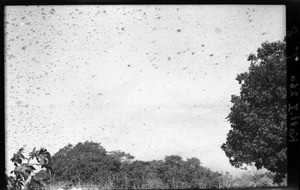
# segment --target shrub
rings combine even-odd
[[[52,169],[51,167],[52,161],[50,153],[44,148],[37,150],[34,148],[32,152],[30,152],[28,158],[23,155],[24,148],[22,147],[15,153],[11,159],[15,167],[15,169],[10,172],[11,176],[6,175],[7,181],[7,190],[21,190],[23,186],[26,189],[40,189],[41,187],[45,187],[47,183],[49,183],[51,177]],[[37,163],[32,163],[35,157]],[[36,172],[37,168],[35,167],[39,167],[39,172]]]

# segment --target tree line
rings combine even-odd
[[[228,172],[223,173],[212,171],[208,168],[203,166],[201,162],[198,158],[192,157],[185,160],[181,157],[177,155],[170,155],[161,160],[144,161],[136,160],[131,154],[120,151],[115,151],[107,152],[99,143],[87,141],[74,146],[70,144],[59,150],[52,158],[53,177],[56,182],[71,182],[76,185],[92,184],[109,189],[212,189],[240,187],[271,186],[273,174],[268,172],[266,173],[259,173],[252,175],[244,175],[239,178],[234,178]]]
[[[207,168],[202,166],[200,160],[196,158],[190,158],[183,160],[180,156],[176,155],[167,156],[162,160],[145,161],[135,160],[131,154],[120,151],[114,151],[108,152],[98,143],[87,141],[83,143],[78,143],[75,147],[69,144],[57,152],[53,157],[53,168],[55,179],[59,181],[72,181],[73,183],[90,184],[96,184],[100,186],[110,186],[111,188],[132,189],[151,188],[162,189],[166,188],[170,189],[187,188],[210,188],[214,189],[219,188],[219,173],[211,171]]]

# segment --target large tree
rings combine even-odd
[[[78,143],[76,146],[68,145],[57,152],[53,157],[53,170],[55,175],[57,179],[61,180],[87,182],[102,183],[113,174],[119,172],[121,164],[121,162],[113,157],[107,154],[106,150],[98,143],[87,141],[83,143]]]
[[[232,95],[231,100],[233,104],[231,111],[227,118],[232,126],[227,136],[227,141],[222,146],[231,164],[236,167],[241,167],[254,164],[258,169],[265,168],[275,173],[274,183],[280,183],[287,172],[287,157],[286,152],[287,148],[286,137],[287,132],[286,123],[286,70],[285,43],[280,41],[271,43],[265,42],[257,51],[257,55],[250,54],[247,60],[251,62],[249,71],[237,75],[236,80],[241,84],[240,95]]]

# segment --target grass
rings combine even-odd
[[[74,185],[70,184],[72,183],[64,182],[57,182],[54,184],[50,184],[44,189],[47,190],[61,190],[65,187],[69,187],[66,189],[73,189],[71,188],[77,189],[81,188],[83,190],[98,190],[111,189],[115,189],[115,188],[108,184],[102,186],[95,184],[90,184]]]
[[[101,190],[106,189],[110,189],[112,188],[108,188],[102,187],[102,188],[96,185],[84,185],[82,186],[74,186],[75,189],[81,188],[83,190]],[[50,185],[44,190],[56,190],[63,189],[61,188],[65,186],[55,185]]]

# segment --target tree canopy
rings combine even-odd
[[[277,41],[270,43],[265,41],[257,51],[257,55],[250,54],[248,60],[250,63],[249,71],[237,75],[236,80],[241,84],[240,91],[240,95],[232,95],[231,100],[233,104],[230,114],[227,117],[231,125],[231,129],[228,134],[226,142],[222,146],[231,164],[236,167],[242,167],[244,164],[249,165],[255,165],[257,169],[265,168],[275,173],[274,183],[280,183],[287,172],[287,159],[286,152],[287,148],[286,137],[286,84],[286,63],[285,50],[286,46],[284,42]]]
[[[83,143],[78,143],[76,146],[68,145],[57,152],[53,157],[53,167],[54,173],[58,179],[62,180],[86,182],[91,181],[98,179],[107,177],[111,172],[119,170],[121,163],[112,157],[107,155],[106,151],[99,143],[91,142],[87,141]]]
[[[138,160],[134,160],[134,156],[128,153],[121,151],[114,151],[108,152],[98,143],[85,141],[84,143],[79,143],[75,146],[69,144],[57,152],[53,157],[53,170],[56,180],[61,181],[68,181],[97,184],[109,188],[134,189],[155,188],[155,189],[172,188],[217,188],[219,185],[219,173],[210,171],[209,169],[202,166],[200,160],[196,158],[188,158],[187,160],[183,160],[180,156],[176,155],[167,156],[162,160],[142,161]]]

